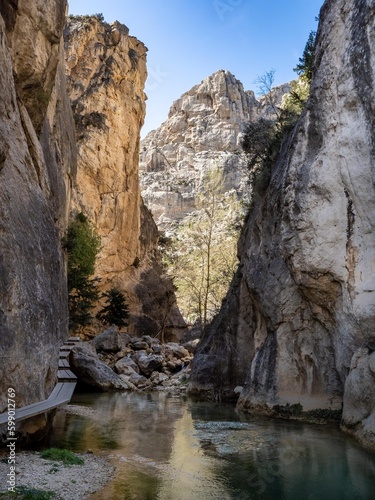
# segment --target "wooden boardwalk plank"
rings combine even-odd
[[[63,388],[64,384],[63,382],[58,382],[55,386],[53,390],[48,398],[48,400],[51,399],[56,399]]]
[[[77,377],[69,370],[59,370],[58,373],[58,379],[61,380],[68,380],[66,381],[73,380],[77,380]]]
[[[16,410],[16,422],[29,418],[53,409],[62,404],[69,402],[73,394],[76,384],[75,382],[64,382],[58,395],[56,398],[45,400],[37,404],[29,405],[19,409],[20,410]]]
[[[57,383],[48,399],[25,406],[16,410],[15,414],[16,422],[35,416],[55,408],[60,405],[70,401],[76,385],[76,381],[69,381],[71,382]],[[7,413],[0,414],[0,425],[6,424],[8,417]]]
[[[58,381],[51,393],[49,397],[45,400],[28,405],[18,409],[16,409],[15,414],[16,422],[29,418],[53,409],[62,404],[70,401],[76,385],[77,378],[70,369],[70,365],[68,359],[71,350],[77,342],[81,342],[79,337],[70,337],[60,349],[58,367]],[[0,425],[6,424],[8,420],[8,412],[0,414]]]

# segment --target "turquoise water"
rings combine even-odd
[[[108,456],[116,468],[115,476],[104,490],[89,498],[95,499],[186,500],[266,499],[289,500],[332,500],[375,499],[375,455],[359,447],[353,439],[340,432],[337,428],[273,420],[253,418],[248,415],[236,412],[231,406],[198,402],[161,393],[145,394],[112,393],[108,394],[75,394],[72,404],[93,408],[92,415],[85,417],[68,414],[58,416],[48,445],[65,447],[77,451],[91,451]]]

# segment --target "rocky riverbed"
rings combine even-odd
[[[104,391],[118,389],[141,391],[157,390],[161,391],[180,392],[185,392],[190,370],[190,365],[199,340],[195,340],[182,344],[171,342],[162,344],[159,339],[146,335],[139,337],[132,337],[126,333],[120,332],[112,326],[100,335],[89,341],[80,343],[72,349],[69,359],[72,370],[78,378],[79,383]]]

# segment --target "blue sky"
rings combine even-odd
[[[242,82],[246,90],[257,90],[254,81],[268,70],[275,69],[275,86],[297,77],[293,70],[302,53],[310,31],[318,29],[316,19],[324,0],[98,0],[69,0],[70,14],[86,14],[103,13],[106,22],[117,20],[128,26],[131,35],[136,37],[148,47],[148,67],[149,77],[145,87],[148,96],[146,120],[142,132],[142,136],[152,129],[157,127],[166,119],[172,102],[204,78],[220,69],[228,69]]]

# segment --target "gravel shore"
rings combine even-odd
[[[87,499],[90,494],[99,490],[113,477],[114,471],[114,467],[105,459],[88,453],[84,454],[76,454],[84,460],[84,465],[78,465],[64,466],[61,462],[41,458],[39,452],[27,451],[17,453],[16,466],[16,487],[24,486],[40,490],[53,492],[57,495],[53,497],[56,500],[80,500]],[[7,455],[5,450],[1,450],[0,455],[0,493],[7,492],[7,475],[10,471],[10,467],[7,462]],[[7,498],[7,496],[0,495],[0,498]]]

